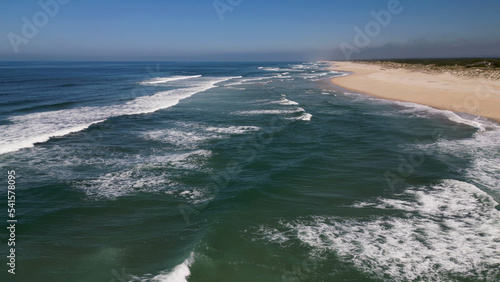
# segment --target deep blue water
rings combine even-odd
[[[8,274],[5,264],[0,281],[404,281],[413,280],[500,281],[500,125],[482,118],[434,109],[416,104],[387,101],[334,88],[327,79],[344,74],[328,70],[325,63],[142,63],[41,62],[8,63],[0,63],[0,163],[4,180],[0,195],[3,207],[0,220],[7,226],[7,171],[16,171],[16,276]],[[3,228],[1,247],[2,255],[8,254],[7,231]]]

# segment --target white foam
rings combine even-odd
[[[445,180],[439,184],[429,187],[422,187],[409,190],[398,199],[390,199],[384,198],[356,204],[352,208],[365,208],[382,210],[378,214],[394,210],[402,212],[400,217],[385,215],[363,219],[344,219],[337,217],[316,216],[309,219],[301,219],[291,222],[282,222],[282,231],[269,229],[264,239],[271,240],[276,237],[276,242],[281,244],[284,240],[297,239],[311,247],[312,253],[334,252],[343,260],[378,279],[385,280],[407,281],[420,280],[444,281],[449,280],[451,275],[472,279],[493,281],[500,273],[500,212],[494,208],[498,203],[490,196],[473,185],[455,180]]]
[[[259,238],[259,239],[271,242],[280,244],[280,245],[290,240],[291,235],[290,233],[292,232],[288,232],[284,233],[275,228],[261,226],[256,232],[256,234]]]
[[[146,160],[151,164],[165,166],[163,165],[167,164],[176,168],[186,169],[193,170],[204,170],[203,166],[204,160],[206,160],[212,156],[212,152],[209,150],[205,150],[202,149],[198,150],[194,150],[189,152],[163,155],[157,155]]]
[[[377,103],[386,104],[394,104],[404,107],[396,113],[393,111],[387,111],[380,114],[393,116],[401,113],[408,114],[420,118],[436,118],[445,119],[455,123],[469,126],[478,130],[469,138],[452,139],[444,138],[428,144],[412,145],[412,150],[416,145],[428,155],[432,155],[438,157],[450,155],[462,159],[471,161],[470,166],[457,168],[454,168],[467,177],[471,181],[483,188],[487,189],[500,199],[500,150],[500,126],[496,123],[475,115],[462,113],[457,113],[447,110],[436,109],[428,106],[414,103],[385,100],[370,97],[356,93],[345,92],[347,94],[362,97],[363,100],[370,100]],[[461,130],[458,126],[455,130]]]
[[[312,114],[307,113],[303,113],[302,115],[297,118],[297,120],[308,121],[310,121],[312,117]]]
[[[410,150],[414,150],[416,145],[428,155],[432,155],[445,161],[449,155],[462,159],[471,161],[470,165],[466,167],[450,167],[457,170],[475,184],[492,192],[497,199],[500,199],[500,150],[500,126],[496,123],[481,117],[470,114],[461,113],[457,113],[447,110],[436,109],[431,107],[414,103],[385,100],[371,97],[357,93],[347,92],[343,94],[353,95],[364,100],[369,100],[376,103],[402,106],[402,109],[398,111],[385,111],[380,113],[380,115],[398,116],[402,113],[411,115],[415,117],[428,119],[433,118],[445,119],[454,123],[458,126],[453,130],[463,130],[457,125],[466,125],[478,130],[469,138],[462,138],[456,139],[443,138],[429,144],[423,144],[411,145]]]
[[[114,199],[140,192],[145,193],[157,193],[161,191],[173,191],[179,185],[170,179],[171,169],[203,170],[203,163],[211,156],[211,152],[207,150],[197,150],[186,153],[170,153],[166,155],[157,155],[150,157],[135,159],[129,159],[122,161],[126,168],[113,172],[106,173],[96,178],[75,183],[73,186],[84,191],[89,197],[99,199],[103,198],[110,199]],[[187,198],[196,200],[203,200],[204,194],[193,195]],[[169,167],[169,171],[155,169]],[[194,196],[199,197],[195,199]]]
[[[344,95],[354,96],[363,100],[369,100],[377,103],[398,105],[404,107],[405,109],[400,110],[396,113],[382,113],[382,115],[396,115],[401,113],[410,114],[416,117],[423,118],[437,118],[435,117],[445,118],[453,122],[470,126],[471,127],[476,128],[480,131],[484,131],[488,128],[495,127],[495,124],[484,118],[475,115],[464,113],[456,113],[452,111],[439,109],[424,105],[410,102],[405,102],[381,99],[354,92],[343,92]]]
[[[234,112],[234,114],[241,115],[253,115],[272,114],[290,114],[295,113],[302,112],[306,111],[304,109],[299,107],[300,108],[298,108],[291,110],[258,110],[244,111]]]
[[[218,133],[223,134],[244,134],[252,132],[255,132],[260,130],[260,128],[256,126],[231,126],[227,127],[209,127],[205,128],[206,131]]]
[[[224,137],[213,133],[204,132],[199,129],[195,128],[174,128],[172,129],[160,130],[148,131],[143,134],[144,138],[158,141],[171,144],[175,146],[180,149],[192,149],[196,148],[201,144],[209,140],[220,139]]]
[[[344,72],[332,72],[332,74],[335,74],[335,77],[341,77],[345,76],[350,75],[350,73]]]
[[[451,155],[458,158],[472,161],[468,167],[460,167],[461,173],[476,183],[486,188],[500,198],[500,149],[500,126],[490,122],[483,122],[482,125],[487,130],[483,131],[478,131],[469,138],[453,139],[440,139],[430,144],[422,144],[417,147],[428,155],[438,156],[436,157]]]
[[[173,269],[169,272],[164,274],[160,274],[152,278],[150,281],[157,282],[188,282],[187,278],[191,275],[190,268],[194,261],[194,253],[192,252],[188,258],[182,263],[178,265]]]
[[[278,70],[288,72],[300,72],[303,71],[299,69],[287,68],[281,68]]]
[[[413,114],[420,117],[430,117],[438,115],[438,116],[442,116],[454,122],[474,127],[482,131],[486,130],[484,124],[485,120],[481,121],[480,118],[481,117],[470,115],[462,117],[458,115],[458,114],[448,110],[443,110],[434,108],[424,105],[409,102],[391,101],[390,103],[396,104],[404,107],[407,109],[400,112]]]
[[[132,168],[134,169],[110,173],[101,176],[96,179],[76,184],[75,187],[84,190],[87,195],[92,198],[101,198],[114,199],[123,196],[132,194],[139,191],[146,192],[158,192],[161,187],[167,187],[170,183],[170,182],[166,175],[159,176],[145,175],[141,172],[139,168]]]
[[[25,139],[19,140],[14,140],[15,134],[10,133],[10,135],[7,130],[23,128],[22,129],[28,131],[30,130],[26,128],[18,127],[0,126],[0,129],[5,130],[5,136],[7,140],[0,140],[0,154],[2,154],[19,150],[23,148],[27,148],[35,146],[34,144],[48,141],[51,137],[58,136],[62,136],[83,130],[87,128],[93,124],[98,123],[105,120],[97,120],[93,122],[89,121],[83,124],[61,129],[51,133],[43,133],[44,129],[50,130],[53,128],[49,125],[41,124],[35,129],[40,133],[36,136],[26,136]],[[26,125],[27,128],[30,125]]]
[[[340,73],[334,71],[330,71],[328,72],[324,72],[320,73],[312,72],[315,74],[305,74],[301,75],[303,78],[312,80],[320,78],[327,75],[338,74]]]
[[[241,82],[244,83],[258,81],[264,80],[266,79],[270,79],[273,77],[254,77],[256,78],[252,78],[242,79]]]
[[[272,101],[271,104],[290,105],[298,105],[300,104],[296,102],[288,99],[287,100],[286,95],[281,95],[281,96],[280,100],[276,101]]]
[[[238,81],[224,84],[226,85],[224,86],[234,86],[239,85],[246,84],[250,83],[274,78],[275,77],[252,77],[254,78],[249,78],[241,79]]]
[[[160,77],[154,78],[144,81],[143,81],[138,84],[145,85],[149,85],[164,84],[173,81],[188,79],[201,77],[203,75],[194,75],[192,76],[178,76],[164,77]]]
[[[279,68],[267,67],[259,67],[257,68],[262,70],[269,71],[277,71],[281,70]]]
[[[480,130],[480,131],[484,131],[486,129],[485,128],[482,123],[475,120],[463,118],[458,115],[455,113],[450,111],[446,111],[445,115],[446,115],[448,119],[454,122],[459,123],[460,123],[474,127]]]
[[[19,116],[14,116],[8,119],[14,124],[4,125],[0,126],[0,131],[2,134],[0,137],[0,154],[16,151],[22,148],[33,147],[35,143],[46,142],[51,137],[62,136],[88,128],[90,125],[101,122],[111,117],[127,115],[151,113],[156,111],[174,106],[181,100],[214,87],[216,83],[232,79],[227,77],[225,78],[209,78],[202,81],[191,87],[159,92],[153,95],[139,97],[124,104],[110,106],[96,107],[85,107],[55,111],[35,113]]]
[[[306,121],[310,121],[313,116],[312,115],[312,114],[305,112],[300,115],[301,116],[295,117],[289,117],[285,119],[292,120],[297,120]]]
[[[202,123],[190,123],[182,122],[176,124],[176,128],[147,131],[142,134],[143,138],[162,142],[174,145],[178,149],[196,149],[202,144],[210,140],[222,139],[230,136],[227,135],[245,134],[258,131],[260,128],[256,126],[224,126],[220,127],[208,126]]]

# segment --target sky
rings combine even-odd
[[[0,5],[0,60],[159,61],[284,61],[404,58],[471,57],[500,57],[500,0],[341,0],[106,0],[1,0]]]

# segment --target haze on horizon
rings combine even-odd
[[[0,37],[0,60],[14,61],[39,60],[143,61],[281,61],[365,59],[439,57],[500,57],[500,2],[493,0],[478,1],[466,0],[448,1],[444,0],[426,1],[398,0],[356,1],[309,0],[269,1],[260,0],[124,1],[29,0],[23,1],[8,0],[0,2]]]

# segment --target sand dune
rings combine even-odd
[[[374,63],[346,62],[331,62],[334,70],[352,72],[351,75],[331,79],[334,84],[349,90],[382,98],[422,104],[441,109],[470,113],[492,119],[500,123],[500,81],[481,78],[468,78],[460,77],[446,73],[435,74],[403,69],[387,69]]]

